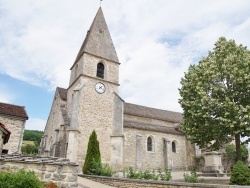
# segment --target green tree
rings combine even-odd
[[[95,130],[94,130],[90,136],[89,139],[87,153],[85,159],[84,165],[82,170],[84,174],[92,174],[99,175],[99,171],[100,172],[102,167],[101,164],[101,158],[99,146],[99,141],[97,140],[97,136]]]
[[[39,144],[41,140],[41,136],[42,137],[44,133],[43,131],[33,130],[27,130],[25,129],[24,131],[23,140],[27,140],[37,142]]]
[[[227,41],[225,37],[221,37],[215,44],[214,50],[209,52],[207,57],[203,57],[197,65],[191,65],[188,71],[181,80],[182,86],[180,90],[180,97],[179,102],[183,109],[183,129],[189,137],[192,143],[196,143],[201,148],[209,148],[215,150],[228,143],[234,136],[236,148],[237,159],[241,161],[240,139],[241,137],[250,136],[250,63],[250,51],[245,47],[236,44],[234,40]]]
[[[231,165],[233,165],[237,162],[236,153],[236,148],[234,144],[227,144],[226,147],[226,158],[227,162]],[[242,159],[243,162],[247,160],[248,158],[248,150],[246,146],[247,145],[241,145],[241,149]]]

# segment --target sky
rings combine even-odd
[[[180,81],[191,64],[196,64],[214,48],[214,44],[222,35],[228,39],[233,39],[239,44],[250,47],[250,0],[213,0],[207,1],[193,0],[103,0],[101,4],[108,27],[120,61],[120,83],[119,94],[126,102],[178,112],[183,112],[178,102],[179,96]],[[33,130],[44,130],[50,110],[56,87],[67,88],[69,83],[70,68],[73,64],[79,50],[89,28],[100,5],[100,0],[44,0],[40,1],[28,0],[0,0],[0,102],[2,102],[24,106],[30,119],[26,122],[26,129]]]

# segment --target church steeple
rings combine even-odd
[[[94,19],[90,28],[87,33],[87,35],[76,58],[75,63],[80,59],[83,54],[83,53],[87,53],[109,60],[120,63],[119,62],[115,49],[115,48],[110,35],[101,7],[100,7]]]

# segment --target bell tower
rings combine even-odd
[[[80,75],[90,76],[97,79],[102,79],[102,80],[111,82],[114,84],[118,85],[119,79],[119,72],[118,68],[120,63],[119,62],[114,45],[111,38],[104,16],[101,7],[100,7],[89,30],[88,29],[87,34],[73,65],[71,69],[70,85],[77,80]],[[96,60],[99,62],[88,62],[86,56],[91,56]]]
[[[119,61],[101,8],[100,7],[95,17],[83,43],[79,51],[74,63],[71,68],[71,73],[67,96],[67,105],[70,121],[68,140],[67,158],[76,162],[83,163],[86,154],[89,137],[94,129],[96,131],[99,142],[102,162],[111,164],[112,146],[113,128],[117,122],[120,126],[122,122],[114,121],[114,116],[118,116],[115,111],[116,107],[115,101],[116,101],[119,85]]]

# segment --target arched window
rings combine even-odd
[[[172,145],[172,152],[175,153],[176,153],[176,144],[173,140]]]
[[[96,76],[100,78],[104,78],[104,64],[100,62],[100,63],[97,64],[97,72]]]
[[[147,140],[147,151],[153,151],[153,142],[151,137],[148,137]]]

